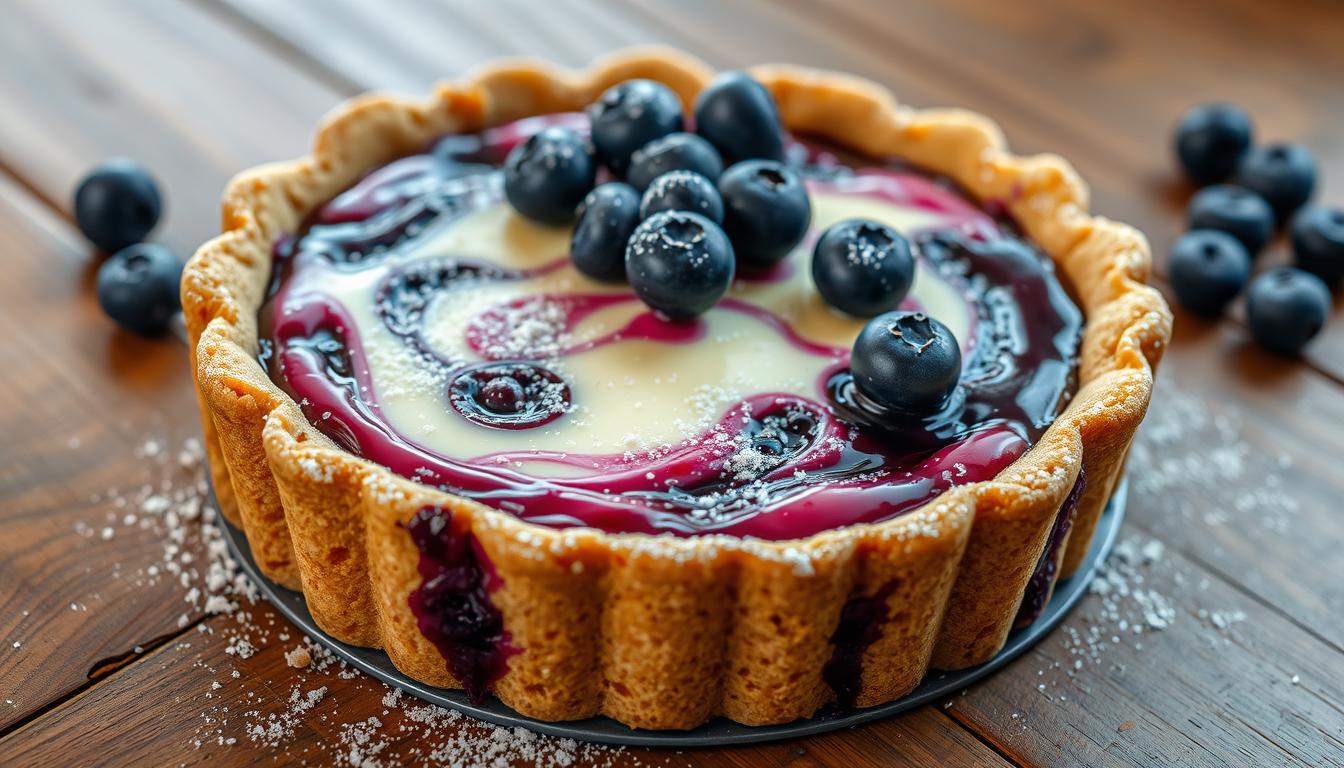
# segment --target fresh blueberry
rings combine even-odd
[[[1278,143],[1253,148],[1242,161],[1236,176],[1237,183],[1261,195],[1274,211],[1278,221],[1281,225],[1299,208],[1311,198],[1316,184],[1317,175],[1316,160],[1305,147],[1296,144]]]
[[[813,280],[818,290],[831,306],[858,317],[870,317],[895,309],[906,296],[913,282],[915,265],[909,242],[895,230],[870,220],[853,219],[835,223],[824,232],[815,245],[811,268]]]
[[[724,227],[742,264],[753,269],[765,269],[782,261],[805,236],[811,221],[810,199],[804,183],[796,172],[778,162],[767,160],[749,160],[729,167],[720,178],[718,185],[724,204]]]
[[[574,130],[550,125],[514,148],[507,157],[504,169],[504,186],[506,197],[518,212],[531,219],[550,224],[563,224],[572,220],[576,207],[593,188],[597,167],[589,145]]]
[[[769,91],[745,72],[731,71],[720,75],[702,91],[695,104],[696,132],[716,147],[723,158],[729,164],[751,159],[781,160],[783,156],[783,133],[777,106]]]
[[[1188,177],[1197,184],[1202,185],[1224,181],[1235,173],[1241,161],[1251,146],[1253,133],[1250,118],[1244,110],[1234,105],[1225,103],[1210,103],[1193,107],[1182,116],[1177,128],[1175,143],[1177,155]]]
[[[1208,317],[1217,317],[1246,284],[1251,272],[1251,259],[1245,247],[1231,235],[1215,230],[1194,230],[1181,236],[1173,246],[1169,261],[1170,280],[1181,304],[1195,313]]]
[[[636,229],[629,242],[626,254],[626,270],[633,290],[647,305],[672,320],[687,320],[706,312],[726,293],[735,272],[733,246],[718,225],[701,215],[683,211],[664,211],[644,220]]]
[[[598,186],[586,197],[579,210],[579,218],[571,240],[571,258],[577,270],[594,279],[608,281],[623,280],[625,276],[625,249],[630,236],[639,222],[640,197],[630,185],[618,182],[609,182]]]
[[[644,193],[640,206],[640,218],[644,219],[656,213],[667,210],[683,210],[700,214],[720,225],[723,221],[724,213],[723,201],[715,185],[703,176],[690,171],[672,171],[656,178]]]
[[[1252,258],[1258,254],[1273,236],[1275,216],[1268,203],[1256,193],[1242,187],[1231,185],[1215,185],[1203,189],[1191,199],[1187,212],[1188,223],[1191,230],[1209,229],[1222,231],[1238,239]]]
[[[98,249],[110,254],[143,240],[157,223],[161,212],[161,199],[156,184],[145,169],[132,161],[124,159],[112,159],[97,166],[81,181],[75,193],[74,206],[76,222],[83,233]]]
[[[1330,294],[1324,282],[1313,274],[1291,267],[1282,267],[1263,273],[1250,283],[1247,299],[1247,314],[1253,338],[1263,347],[1278,354],[1295,355],[1323,328],[1330,310]]]
[[[1318,276],[1328,284],[1337,286],[1344,281],[1344,209],[1319,206],[1308,206],[1297,213],[1293,219],[1290,231],[1296,265],[1301,268]]]
[[[122,327],[140,334],[153,335],[163,331],[180,308],[180,284],[183,265],[175,255],[161,244],[143,243],[122,249],[102,264],[97,272],[96,287],[97,297],[104,312]]]
[[[710,143],[694,133],[676,132],[652,141],[634,152],[625,179],[638,190],[644,191],[655,177],[674,170],[688,170],[699,174],[715,183],[724,169],[718,153]]]
[[[606,90],[589,110],[592,126],[592,139],[600,159],[618,176],[624,176],[632,154],[652,141],[683,129],[682,105],[676,94],[666,86],[653,80],[627,80]]]
[[[956,388],[961,373],[961,355],[958,343],[950,330],[939,321],[920,312],[892,311],[871,319],[858,336],[853,346],[850,365],[856,387],[866,397],[884,407],[909,415],[923,415],[938,411]]]

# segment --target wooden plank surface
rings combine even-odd
[[[77,3],[30,0],[6,3],[5,22],[0,27],[5,76],[0,79],[0,97],[9,107],[10,118],[0,122],[0,165],[58,210],[65,211],[79,178],[94,164],[112,155],[130,156],[152,169],[166,193],[165,217],[154,237],[186,255],[219,230],[219,196],[228,178],[246,167],[304,153],[309,145],[317,120],[345,95],[296,69],[269,48],[190,3],[133,0],[123,3]]]
[[[306,147],[314,122],[339,96],[289,67],[265,49],[192,6],[143,3],[139,9],[90,3],[75,15],[66,3],[30,2],[8,7],[0,38],[5,54],[0,94],[18,118],[0,121],[0,167],[10,172],[0,187],[0,237],[10,278],[0,282],[0,355],[8,362],[2,379],[11,404],[0,413],[6,435],[20,437],[0,447],[0,513],[7,535],[0,538],[0,680],[4,680],[0,731],[85,684],[111,661],[125,657],[203,616],[165,564],[160,532],[123,523],[132,514],[150,521],[137,507],[152,493],[142,486],[172,480],[171,455],[143,456],[147,441],[180,447],[185,436],[199,433],[184,349],[172,342],[146,340],[118,331],[102,317],[91,290],[97,256],[68,222],[70,192],[86,168],[111,155],[131,155],[153,169],[167,192],[167,216],[156,236],[184,255],[218,229],[218,195],[226,179],[241,168]],[[83,557],[89,539],[100,541],[106,530],[114,537],[94,561]],[[255,105],[267,104],[265,120],[255,119]]]
[[[7,361],[2,379],[8,406],[0,410],[0,433],[7,436],[0,458],[0,632],[1,730],[85,684],[101,664],[176,631],[184,611],[193,620],[200,615],[182,602],[185,590],[167,578],[150,578],[144,571],[162,560],[162,544],[151,530],[123,525],[126,516],[140,513],[135,503],[119,506],[107,489],[136,489],[175,474],[143,454],[148,433],[167,435],[176,443],[193,433],[194,397],[181,385],[186,372],[186,351],[178,346],[141,340],[110,330],[89,292],[92,262],[85,246],[58,217],[6,179],[0,178],[0,237],[10,278],[0,284],[0,358]],[[84,556],[95,541],[100,557]]]
[[[259,602],[247,627],[226,619],[213,623],[211,633],[190,632],[0,743],[30,766],[64,766],[69,755],[79,750],[107,756],[110,763],[133,765],[197,765],[244,764],[249,750],[263,750],[279,764],[329,764],[348,757],[352,749],[360,749],[386,766],[424,761],[436,752],[467,764],[504,756],[509,764],[528,765],[555,751],[568,751],[581,765],[626,766],[687,766],[703,764],[704,753],[575,746],[556,739],[505,742],[495,727],[471,722],[424,705],[409,696],[392,696],[384,685],[337,664],[316,659],[301,671],[288,666],[284,654],[299,644],[297,634],[282,640],[282,629],[271,632],[264,641],[255,626],[281,625],[285,620]],[[729,766],[837,765],[891,768],[937,764],[950,767],[1010,765],[938,710],[926,709],[910,717],[893,719],[867,729],[861,742],[843,733],[771,745],[714,751],[714,764]],[[235,650],[240,635],[257,643],[261,650],[243,659]],[[173,705],[143,709],[132,704],[147,697]],[[128,728],[138,737],[125,739]],[[368,738],[361,746],[357,733]]]
[[[0,448],[0,555],[0,755],[24,755],[23,764],[67,764],[72,754],[98,754],[119,764],[332,762],[352,755],[336,749],[382,744],[384,764],[430,757],[412,704],[384,705],[381,684],[284,664],[298,637],[263,604],[243,624],[182,600],[194,582],[144,576],[164,555],[161,526],[126,525],[122,499],[143,499],[143,483],[191,484],[175,455],[196,427],[180,348],[123,336],[103,323],[91,298],[89,257],[66,220],[68,191],[84,168],[109,154],[129,154],[149,164],[167,187],[170,215],[160,237],[184,253],[215,229],[217,189],[237,169],[301,152],[319,115],[344,95],[373,86],[417,92],[492,55],[526,53],[576,65],[621,44],[672,42],[724,67],[780,59],[856,72],[887,84],[912,104],[961,104],[995,116],[1017,149],[1065,153],[1094,186],[1095,209],[1142,226],[1162,253],[1180,226],[1184,191],[1169,168],[1167,131],[1183,105],[1216,96],[1241,101],[1255,113],[1263,135],[1304,139],[1323,162],[1325,199],[1344,197],[1344,97],[1335,81],[1344,53],[1328,30],[1344,28],[1344,8],[1328,3],[1130,3],[1107,6],[1048,0],[1029,14],[974,0],[940,4],[708,2],[386,3],[136,2],[130,9],[21,1],[0,29],[1,95],[22,118],[0,122],[0,244],[17,278],[0,286],[0,358],[32,361],[0,371],[0,384],[33,406],[0,412],[9,440]],[[1339,462],[1344,455],[1344,324],[1337,319],[1303,365],[1271,359],[1249,346],[1235,318],[1207,325],[1181,315],[1156,406],[1131,461],[1137,472],[1123,558],[1063,627],[1009,668],[947,703],[855,731],[757,749],[663,753],[587,751],[578,764],[611,765],[1323,765],[1344,760],[1344,597]],[[460,723],[438,723],[439,759],[469,761],[486,730]],[[327,690],[273,745],[265,736],[299,693]],[[510,741],[508,757],[521,766],[537,758]],[[258,648],[247,660],[236,653],[240,636]],[[1282,243],[1264,261],[1284,259]]]

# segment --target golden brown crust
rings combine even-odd
[[[957,668],[985,661],[1002,646],[1060,504],[1084,466],[1089,480],[1063,560],[1065,574],[1077,567],[1149,401],[1154,368],[1170,335],[1170,314],[1159,294],[1145,284],[1149,270],[1148,244],[1133,228],[1088,215],[1086,186],[1057,156],[1012,156],[995,124],[971,112],[904,108],[883,88],[850,76],[784,66],[764,66],[751,70],[776,96],[785,125],[878,157],[895,156],[956,181],[978,198],[1000,202],[1053,259],[1087,315],[1078,394],[1038,445],[993,481],[961,487],[894,521],[827,532],[795,542],[757,542],[714,536],[686,539],[543,528],[401,478],[340,449],[308,423],[257,363],[257,317],[275,240],[368,170],[452,132],[467,132],[530,115],[581,109],[610,85],[635,76],[661,80],[689,103],[714,73],[701,62],[673,50],[623,51],[576,73],[539,62],[509,61],[483,68],[421,102],[372,95],[347,104],[324,121],[311,156],[244,172],[231,183],[224,197],[222,234],[199,249],[183,276],[183,297],[206,438],[221,506],[229,520],[242,525],[267,577],[302,590],[320,626],[343,641],[384,648],[399,669],[432,685],[456,686],[439,653],[417,629],[406,598],[420,583],[417,552],[402,526],[425,504],[442,506],[476,538],[503,581],[492,595],[518,648],[495,691],[506,704],[527,715],[556,721],[605,714],[637,728],[690,728],[717,714],[748,724],[778,723],[809,715],[834,695],[821,676],[845,600],[885,592],[888,619],[864,656],[859,706],[889,701],[913,689],[930,666]]]

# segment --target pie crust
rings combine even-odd
[[[486,65],[422,101],[374,95],[347,102],[324,120],[308,157],[251,169],[232,180],[223,197],[222,234],[202,246],[187,266],[181,287],[193,367],[216,494],[224,517],[244,530],[262,573],[288,588],[302,589],[317,624],[344,643],[384,648],[398,669],[432,686],[458,687],[438,650],[418,630],[407,596],[420,585],[417,550],[402,525],[427,504],[450,510],[456,530],[472,532],[500,578],[491,596],[517,649],[493,690],[505,704],[530,717],[560,721],[603,714],[635,728],[688,729],[718,714],[744,724],[778,723],[809,716],[835,696],[822,677],[843,606],[851,598],[886,595],[887,617],[864,652],[857,706],[889,702],[914,688],[929,668],[959,669],[990,659],[1004,643],[1057,512],[1082,468],[1088,477],[1069,539],[1058,555],[1063,576],[1078,568],[1149,401],[1155,367],[1171,335],[1171,314],[1159,293],[1147,284],[1151,259],[1145,236],[1128,226],[1088,214],[1088,190],[1069,165],[1055,155],[1013,156],[994,122],[958,109],[911,110],[871,81],[781,64],[750,69],[773,93],[789,130],[819,136],[871,157],[896,157],[954,180],[978,200],[999,202],[1053,261],[1086,316],[1077,395],[1037,444],[995,479],[953,489],[919,509],[886,522],[828,531],[799,541],[766,542],[719,536],[681,538],[546,528],[407,480],[345,451],[312,427],[258,363],[257,315],[268,283],[276,238],[297,231],[308,214],[370,170],[452,133],[472,132],[532,115],[581,110],[612,84],[636,77],[662,81],[689,103],[714,74],[702,61],[669,49],[632,49],[575,72],[528,59]]]

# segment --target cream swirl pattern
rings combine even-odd
[[[625,286],[592,282],[567,260],[568,230],[529,223],[504,204],[497,166],[514,142],[554,121],[585,128],[583,117],[557,115],[443,140],[431,152],[388,164],[319,210],[304,232],[279,244],[271,297],[262,312],[262,361],[316,427],[351,451],[417,480],[442,487],[547,526],[593,526],[611,532],[724,533],[778,540],[900,515],[955,485],[993,477],[1035,441],[1071,396],[1081,315],[1054,276],[1050,262],[1003,222],[941,182],[904,167],[869,167],[802,144],[791,149],[813,195],[813,233],[786,262],[767,274],[741,275],[724,301],[693,323],[672,324],[655,317]],[[863,322],[830,311],[812,286],[806,265],[816,233],[838,220],[868,217],[905,232],[920,247],[916,282],[903,307],[937,315],[959,338],[966,363],[958,393],[942,412],[915,423],[857,399],[847,373],[848,351]]]

